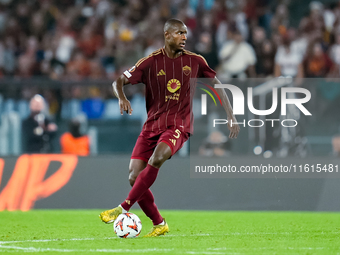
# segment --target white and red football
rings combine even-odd
[[[123,238],[133,238],[139,236],[140,233],[142,229],[142,224],[138,216],[132,213],[127,212],[129,213],[126,213],[120,214],[114,222],[113,226],[114,230],[118,237]]]

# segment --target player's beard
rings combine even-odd
[[[184,50],[185,49],[180,47],[182,46],[178,45],[176,51],[175,49],[175,53],[181,53],[182,54]]]
[[[184,50],[185,49],[179,49],[175,51],[177,55],[177,53],[178,53],[182,54]]]

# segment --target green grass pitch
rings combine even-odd
[[[154,238],[119,239],[113,232],[112,224],[108,225],[101,222],[97,215],[103,210],[34,210],[27,212],[0,212],[0,254],[131,254],[222,254],[340,254],[340,213],[288,212],[241,212],[219,211],[178,211],[166,210],[160,211],[169,224],[170,234]],[[146,235],[152,226],[151,222],[141,211],[133,210],[141,219],[143,226],[142,235]]]

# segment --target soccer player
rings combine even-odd
[[[187,27],[182,21],[175,19],[169,19],[164,26],[165,46],[140,60],[130,69],[124,72],[113,84],[114,93],[118,97],[121,114],[125,112],[132,115],[132,108],[123,91],[123,85],[143,83],[146,85],[146,105],[148,117],[138,138],[132,153],[129,169],[129,180],[132,188],[125,201],[115,208],[100,213],[101,220],[106,223],[111,223],[122,213],[128,212],[133,204],[137,202],[143,211],[152,221],[154,226],[149,234],[145,237],[164,235],[170,230],[165,220],[160,214],[154,201],[153,195],[149,188],[155,181],[159,170],[163,163],[178,151],[189,137],[193,130],[191,125],[193,118],[191,105],[195,89],[194,84],[190,83],[190,78],[212,78],[212,85],[221,82],[215,77],[216,73],[208,65],[203,57],[184,49],[187,38]],[[216,89],[220,96],[229,121],[236,122],[228,97],[223,89]],[[239,132],[238,124],[228,125],[230,132],[229,138],[236,138]]]

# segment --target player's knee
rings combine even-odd
[[[133,186],[137,177],[134,173],[134,171],[130,171],[129,178],[129,182],[131,186]]]
[[[160,168],[163,163],[165,162],[166,158],[162,155],[152,155],[152,157],[150,158],[148,163],[153,166],[157,168]]]

